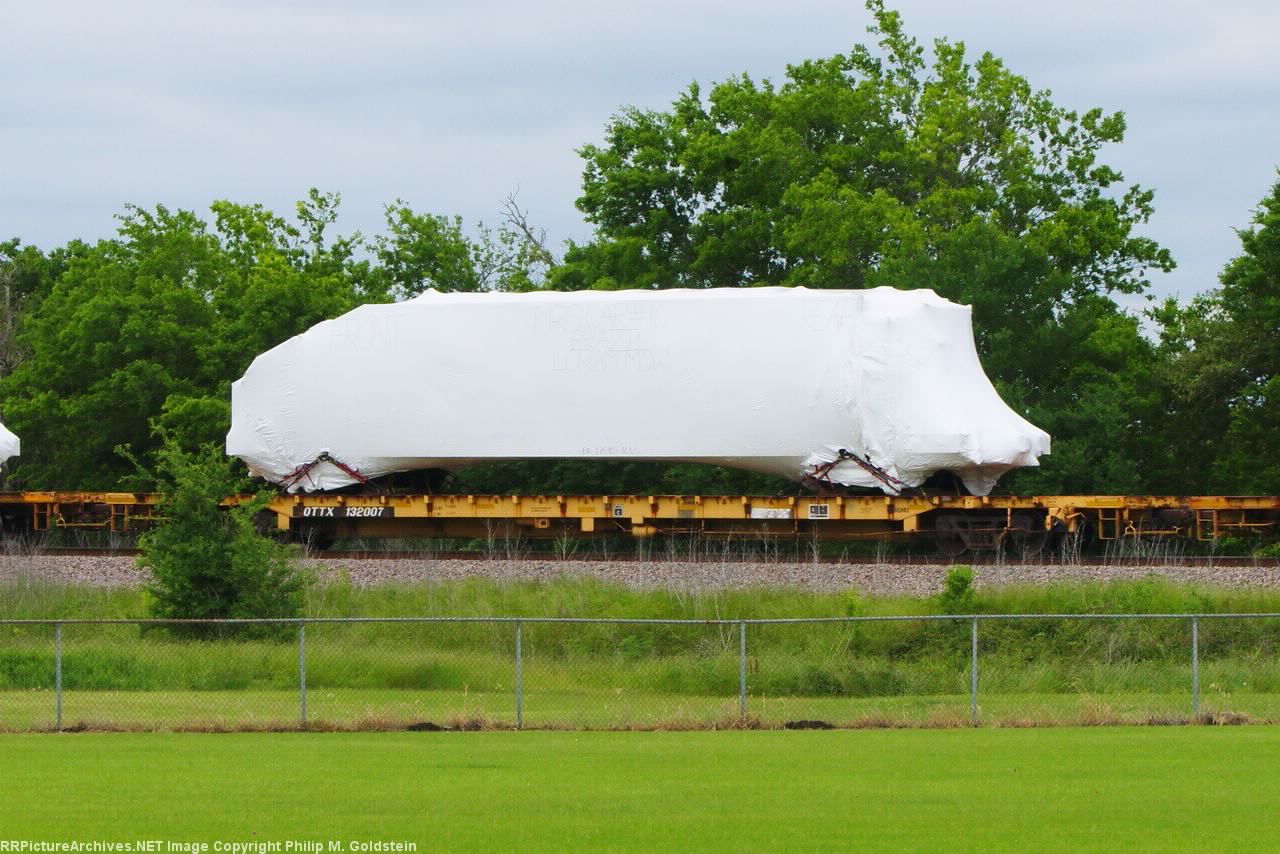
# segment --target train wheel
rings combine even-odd
[[[1042,552],[1048,539],[1048,532],[1043,527],[1041,520],[1031,515],[1022,514],[1013,516],[1010,528],[1001,540],[1001,547],[1007,553],[1025,559],[1035,557]]]
[[[290,540],[302,546],[303,551],[307,553],[327,551],[335,544],[337,537],[335,532],[327,527],[319,525],[306,525],[293,528],[290,532]]]
[[[939,515],[935,522],[935,542],[940,553],[950,557],[957,557],[968,551],[970,546],[962,515],[952,513]]]

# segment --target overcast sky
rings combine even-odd
[[[124,203],[181,205],[204,213],[214,198],[260,203],[286,214],[311,185],[343,194],[343,230],[380,231],[384,204],[400,197],[416,209],[497,223],[499,201],[512,190],[555,244],[590,235],[573,203],[580,190],[579,145],[600,139],[605,122],[622,104],[664,109],[691,80],[707,85],[740,72],[781,80],[787,63],[843,52],[866,36],[870,16],[859,3],[668,0],[645,2],[257,2],[65,3],[28,1],[5,3],[5,37],[0,44],[0,240],[14,235],[41,247],[110,236]],[[1173,251],[1180,270],[1156,280],[1155,292],[1185,296],[1212,287],[1223,264],[1239,250],[1235,234],[1276,179],[1280,158],[1280,4],[1272,2],[1115,2],[1043,0],[897,0],[908,30],[926,42],[939,34],[965,42],[973,56],[989,50],[1065,107],[1124,110],[1129,128],[1126,142],[1103,153],[1130,180],[1155,189],[1157,213],[1147,232]]]

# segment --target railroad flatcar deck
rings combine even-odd
[[[1058,537],[1084,533],[1101,540],[1180,537],[1207,543],[1228,536],[1274,533],[1280,520],[1280,496],[826,496],[548,495],[386,495],[302,494],[275,496],[263,512],[264,527],[319,542],[341,538],[430,537],[485,537],[515,533],[531,537],[587,537],[623,534],[638,537],[669,535],[812,537],[837,540],[931,537],[945,553],[1004,548],[1033,553]],[[127,532],[146,529],[157,520],[159,496],[146,492],[0,492],[0,518],[7,532],[78,528]]]

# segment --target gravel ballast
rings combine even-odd
[[[503,560],[355,559],[302,561],[322,580],[332,580],[344,572],[355,586],[451,581],[478,577],[515,581],[546,581],[561,577],[589,577],[640,588],[698,589],[738,589],[762,587],[787,587],[826,592],[854,589],[871,596],[928,596],[940,591],[949,568],[938,565],[714,561],[692,562],[671,561],[615,562],[584,560]],[[981,588],[1073,581],[1096,582],[1139,579],[1155,575],[1172,581],[1231,588],[1280,588],[1280,568],[1249,566],[1216,567],[1164,565],[1054,565],[1010,563],[975,566],[975,584]],[[36,579],[58,584],[76,584],[107,587],[139,587],[147,581],[134,556],[0,556],[0,583]]]

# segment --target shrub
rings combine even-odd
[[[1254,552],[1254,556],[1258,557],[1273,558],[1280,558],[1280,541],[1275,541],[1259,547]]]
[[[151,571],[152,579],[147,588],[150,611],[153,617],[174,619],[291,618],[300,616],[308,579],[298,567],[296,549],[258,534],[253,521],[269,499],[264,495],[226,510],[220,506],[222,499],[243,485],[235,472],[235,463],[213,446],[205,446],[192,455],[168,438],[159,454],[162,501],[159,509],[164,521],[140,539],[143,555],[138,563]],[[227,627],[186,626],[174,628],[181,634],[228,634]],[[246,634],[273,634],[270,626]]]
[[[972,613],[974,604],[974,592],[973,588],[974,572],[971,566],[965,565],[959,565],[952,568],[947,575],[945,586],[939,597],[940,604],[943,613],[954,614]]]

